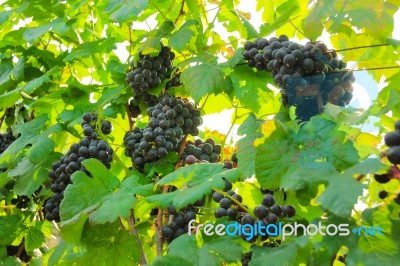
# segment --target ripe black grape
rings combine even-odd
[[[266,207],[270,207],[274,205],[275,204],[275,200],[273,196],[269,194],[265,194],[267,195],[264,195],[264,197],[262,201],[262,205],[264,205]]]
[[[283,216],[284,214],[285,216],[290,218],[294,216],[296,212],[295,213],[295,208],[291,205],[286,205],[282,207]]]
[[[400,145],[400,133],[396,131],[392,132],[390,132],[385,135],[384,138],[385,144],[390,147],[396,146]]]

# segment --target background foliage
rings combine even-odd
[[[201,106],[203,114],[219,113],[226,109],[233,110],[232,125],[241,125],[236,133],[242,137],[236,144],[239,167],[224,173],[231,181],[242,180],[234,185],[252,209],[262,196],[258,188],[279,189],[275,197],[283,203],[293,204],[297,210],[296,218],[307,223],[348,223],[352,226],[383,226],[384,236],[351,235],[345,238],[338,236],[321,236],[289,238],[278,248],[253,247],[253,266],[268,262],[274,265],[289,265],[303,263],[310,265],[330,265],[338,253],[347,254],[348,265],[397,265],[399,256],[399,206],[392,201],[400,189],[397,179],[383,185],[370,178],[373,173],[387,171],[389,164],[386,159],[379,160],[382,134],[393,130],[394,121],[400,119],[400,68],[367,71],[377,83],[383,79],[387,83],[369,109],[361,110],[328,105],[326,112],[300,127],[280,101],[280,94],[271,88],[273,81],[268,73],[256,72],[241,63],[243,41],[265,36],[285,34],[289,37],[315,41],[324,33],[328,33],[333,48],[339,50],[368,45],[389,44],[381,47],[340,51],[344,61],[356,61],[358,69],[399,65],[399,40],[393,39],[394,15],[399,9],[399,1],[303,1],[299,0],[255,1],[257,11],[262,12],[263,25],[256,29],[249,21],[252,14],[238,10],[238,0],[204,1],[199,0],[71,1],[24,1],[10,0],[2,2],[0,9],[0,112],[2,133],[10,126],[19,137],[0,157],[0,165],[8,169],[0,175],[0,189],[13,180],[12,194],[0,194],[0,261],[8,266],[21,264],[15,257],[7,257],[5,246],[25,244],[26,251],[33,256],[32,265],[65,265],[78,264],[125,265],[143,262],[143,253],[150,265],[215,265],[240,263],[240,256],[251,248],[249,243],[236,239],[183,236],[161,250],[157,247],[156,225],[149,214],[152,208],[165,208],[171,203],[181,207],[194,202],[210,192],[212,188],[223,189],[221,166],[213,164],[183,167],[165,176],[156,183],[134,170],[129,170],[130,160],[124,156],[123,137],[132,127],[125,107],[133,92],[125,83],[126,72],[137,53],[157,53],[163,44],[170,46],[176,54],[174,64],[180,68],[183,85],[174,90],[177,95],[190,97]],[[57,225],[44,220],[40,208],[50,195],[48,175],[51,166],[80,136],[81,114],[93,110],[113,122],[114,130],[107,140],[115,150],[115,158],[110,171],[95,160],[86,161],[85,165],[94,178],[88,180],[84,173],[74,174],[74,184],[67,188],[61,211],[62,222]],[[32,202],[27,210],[20,210],[9,204],[11,198],[20,195],[31,196],[42,184],[43,188],[36,202]],[[373,118],[379,128],[379,136],[362,131],[362,126]],[[161,194],[159,187],[172,184],[185,191],[184,196],[175,192]],[[44,246],[52,234],[60,235],[58,244],[49,250]],[[115,53],[117,46],[127,50],[129,57],[124,61]],[[394,194],[383,201],[376,196],[382,188]],[[354,206],[359,200],[367,206],[363,211],[355,210]],[[202,222],[216,220],[211,213],[200,218]],[[220,142],[230,148],[228,139],[223,134]],[[148,121],[144,115],[135,124],[142,125]],[[203,131],[201,137],[215,136],[208,131]],[[229,42],[220,37],[223,31]],[[201,182],[211,177],[211,183]],[[288,194],[284,199],[282,189]]]

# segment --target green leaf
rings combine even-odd
[[[180,52],[185,49],[186,46],[190,41],[195,34],[195,32],[191,29],[198,27],[199,23],[197,20],[188,20],[175,32],[171,35],[168,42],[169,46],[179,52]]]
[[[173,205],[179,209],[195,202],[210,194],[213,188],[224,189],[225,182],[222,178],[226,178],[233,182],[235,182],[239,177],[238,169],[233,169],[225,171],[220,164],[195,164],[181,168],[180,168],[160,180],[157,184],[162,186],[169,185],[173,185],[179,188],[178,190],[168,193],[149,196],[144,199],[150,203],[157,203],[162,208],[166,208],[171,205]]]
[[[23,35],[26,40],[30,43],[34,43],[37,39],[41,37],[46,33],[54,29],[59,32],[65,32],[68,28],[68,27],[65,23],[62,18],[57,18],[50,23],[45,25],[40,26],[31,28],[29,28],[25,31]]]
[[[118,5],[120,6],[118,10],[117,10],[111,14],[111,18],[116,20],[120,23],[124,22],[128,20],[131,20],[137,17],[143,10],[147,8],[149,1],[147,0],[135,0],[133,1],[123,1],[122,5]]]
[[[243,104],[243,106],[255,112],[259,112],[260,105],[258,100],[259,96],[259,91],[270,91],[267,87],[267,83],[271,83],[271,77],[269,73],[261,71],[257,72],[245,65],[235,67],[234,71],[229,76],[233,82],[234,94],[237,99]]]
[[[122,183],[114,176],[110,172],[101,162],[95,159],[88,159],[81,163],[92,174],[93,178],[89,178],[87,175],[80,171],[76,172],[71,176],[73,184],[68,186],[64,193],[64,198],[60,207],[60,215],[62,222],[61,227],[77,221],[78,217],[84,214],[88,215],[90,223],[103,223],[112,222],[118,219],[118,217],[127,218],[130,214],[130,210],[135,202],[135,194],[144,195],[149,195],[152,191],[152,185],[140,185],[136,177],[128,177]],[[84,224],[80,222],[76,226],[81,226]]]
[[[172,21],[165,21],[160,27],[152,31],[147,35],[147,39],[143,43],[141,46],[139,51],[144,54],[148,54],[155,53],[161,50],[161,39],[170,35],[170,34],[174,29],[175,27]]]
[[[200,65],[191,67],[184,70],[181,75],[181,80],[184,84],[186,90],[196,102],[200,101],[202,97],[208,94],[217,94],[222,92],[224,88],[224,72],[218,67],[206,63]]]
[[[36,137],[46,122],[48,117],[47,115],[42,115],[37,117],[32,121],[14,126],[13,131],[14,134],[22,134],[10,145],[7,150],[3,152],[0,156],[0,164],[5,163],[11,163],[16,156],[18,154],[29,144],[33,144],[36,139]]]
[[[283,6],[286,8],[280,8],[284,10],[284,11],[280,13],[274,21],[274,22],[270,23],[266,23],[260,26],[260,36],[267,36],[277,29],[284,25],[288,22],[290,18],[299,8],[297,1],[288,1],[283,4],[279,7]]]
[[[280,179],[285,173],[288,170],[290,163],[294,161],[294,155],[296,154],[296,150],[294,146],[288,141],[280,140],[271,140],[267,139],[264,144],[257,147],[257,151],[255,159],[255,173],[258,180],[261,186],[262,187],[271,189],[272,188],[278,188],[280,184]]]
[[[34,221],[31,226],[27,228],[27,233],[25,239],[25,247],[27,251],[32,251],[37,248],[41,246],[47,240],[45,239],[50,237],[52,232],[52,226],[50,222],[46,221]]]
[[[238,147],[237,156],[240,167],[238,168],[243,178],[250,178],[255,172],[256,147],[254,146],[254,142],[257,138],[262,137],[261,129],[262,121],[258,119],[251,113],[240,127],[239,126],[238,133],[240,135],[246,135],[238,141]]]
[[[29,159],[33,164],[37,164],[43,161],[50,152],[54,149],[55,145],[54,141],[48,138],[44,137],[39,137],[32,146],[27,153],[27,155]]]
[[[15,215],[11,215],[7,216],[0,216],[0,228],[3,230],[0,230],[0,245],[10,245],[17,239],[22,240],[21,230],[18,228],[20,228],[23,221],[22,222],[22,217]],[[17,244],[19,243],[14,243]]]
[[[297,265],[301,265],[300,261],[301,262],[308,262],[307,258],[309,255],[305,248],[303,248],[296,242],[300,242],[300,240],[289,244],[280,246],[276,248],[266,247],[255,247],[252,249],[253,253],[250,264],[248,264],[253,266],[259,265],[263,265],[267,261],[273,261],[273,265],[276,266]]]
[[[84,251],[78,259],[72,259],[73,262],[78,265],[114,265],[118,266],[133,265],[139,261],[140,255],[140,248],[136,239],[128,234],[128,232],[119,228],[119,222],[100,225],[94,225],[86,224],[86,225],[83,231],[82,241],[84,245]],[[99,260],[101,257],[101,263]]]
[[[71,51],[64,59],[65,62],[71,61],[77,58],[85,58],[90,56],[96,53],[106,53],[116,49],[115,40],[115,38],[111,37],[107,38],[101,39],[100,40],[88,43],[85,43],[78,46]]]
[[[339,216],[343,217],[350,216],[354,206],[357,203],[358,197],[362,195],[362,192],[365,185],[364,185],[352,178],[345,176],[335,176],[329,180],[329,185],[322,194],[317,200],[317,202],[320,202],[323,208]],[[340,194],[337,192],[340,191]]]
[[[168,247],[168,254],[161,258],[159,257],[155,260],[156,264],[153,265],[176,265],[174,264],[169,264],[173,258],[178,258],[178,264],[186,262],[186,265],[221,265],[225,263],[235,262],[239,260],[242,254],[242,249],[239,243],[231,237],[227,236],[216,238],[204,243],[201,248],[197,248],[195,236],[183,235],[172,242]],[[185,249],[185,253],[181,251]],[[229,245],[225,244],[229,242]],[[162,262],[167,264],[161,264]]]
[[[244,25],[245,29],[246,29],[247,33],[246,39],[251,39],[256,38],[260,35],[259,34],[257,31],[250,23],[246,18],[241,15],[239,15],[240,19]]]

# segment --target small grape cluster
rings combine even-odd
[[[144,129],[136,128],[131,132],[127,132],[124,138],[124,144],[126,148],[125,155],[132,158],[132,161],[137,169],[143,169],[145,163],[157,161],[166,156],[168,152],[176,150],[183,137],[187,134],[198,135],[199,131],[197,127],[202,124],[202,120],[200,116],[200,112],[192,103],[167,94],[160,98],[159,103],[154,106],[147,109],[147,113],[150,119],[148,124]]]
[[[203,206],[205,202],[205,198],[197,202],[182,209],[178,212],[174,206],[169,206],[167,211],[169,216],[172,217],[171,221],[166,225],[162,227],[161,234],[163,238],[169,243],[178,237],[188,232],[188,225],[191,220],[196,220],[196,214],[197,216],[196,208]]]
[[[12,132],[13,131],[9,128],[5,134],[0,134],[0,154],[1,154],[17,139],[13,136]]]
[[[255,207],[253,211],[254,216],[258,218],[256,221],[250,214],[246,214],[242,217],[241,222],[242,225],[248,224],[253,225],[260,222],[263,226],[267,226],[269,224],[276,224],[281,219],[286,218],[284,217],[290,218],[294,216],[296,212],[294,207],[291,205],[287,205],[281,206],[275,203],[275,198],[270,194],[265,194],[261,203],[261,205]],[[262,240],[266,240],[268,237],[268,235],[262,236]],[[257,236],[254,236],[250,241],[255,240]],[[242,235],[242,239],[246,239],[246,236]]]
[[[28,196],[24,195],[18,195],[17,198],[15,198],[11,199],[11,203],[15,205],[19,209],[25,209],[27,208],[30,201],[30,198]]]
[[[264,70],[269,71],[273,75],[274,81],[282,90],[282,98],[284,105],[297,106],[296,111],[297,116],[301,121],[306,121],[321,111],[322,105],[330,102],[337,105],[344,106],[349,103],[352,98],[352,83],[354,79],[352,72],[345,70],[347,64],[338,58],[335,50],[328,50],[327,46],[322,42],[313,43],[309,42],[303,45],[290,41],[286,35],[282,35],[268,39],[262,38],[257,39],[253,42],[247,41],[244,45],[245,50],[243,54],[245,60],[247,60],[250,67],[254,67],[259,71]]]
[[[182,165],[189,164],[187,165],[193,164],[200,161],[214,163],[220,161],[221,146],[220,144],[216,144],[214,139],[208,138],[205,142],[201,139],[196,139],[193,143],[192,141],[188,141],[183,152],[180,156],[180,158]]]
[[[241,258],[241,260],[242,266],[248,266],[251,260],[252,254],[251,250],[250,252],[244,253]]]
[[[167,76],[171,71],[173,64],[172,60],[175,58],[175,54],[166,46],[162,46],[161,50],[157,56],[153,57],[149,55],[139,55],[140,59],[136,67],[134,67],[132,71],[128,72],[125,79],[126,83],[130,85],[134,94],[139,95],[151,88],[157,87]]]
[[[385,144],[390,148],[386,151],[386,153],[387,157],[390,162],[395,165],[400,164],[400,120],[399,120],[395,122],[395,131],[387,133],[384,137]]]
[[[140,107],[141,104],[145,105],[143,106],[151,107],[155,105],[161,100],[159,100],[160,96],[152,95],[146,92],[144,92],[140,95],[135,95],[135,97],[129,101],[128,105],[130,114],[132,118],[136,118],[137,117],[141,114],[142,110]],[[171,79],[167,81],[165,87],[165,91],[166,91],[172,87],[178,86],[181,85],[179,77],[180,77],[180,73],[176,73]]]
[[[113,154],[113,149],[103,140],[99,140],[94,124],[97,119],[97,115],[88,113],[83,114],[82,126],[85,137],[78,142],[71,145],[69,150],[66,155],[62,156],[58,162],[53,163],[52,170],[48,173],[52,183],[50,188],[53,193],[52,197],[46,201],[44,210],[46,214],[45,218],[50,221],[54,220],[58,223],[60,221],[59,210],[60,203],[64,197],[64,192],[67,186],[72,183],[71,176],[75,171],[81,171],[90,176],[90,173],[83,167],[82,162],[87,159],[91,158],[95,158],[102,162],[107,168],[110,168]],[[107,120],[101,122],[101,131],[105,134],[109,134],[112,129],[111,123]]]
[[[238,207],[236,202],[231,200],[230,198],[224,197],[224,195],[218,192],[214,192],[212,195],[213,200],[218,203],[220,207],[216,210],[215,215],[216,218],[221,218],[227,216],[231,220],[235,220],[238,218],[239,212],[240,212],[244,211],[242,210],[239,205]],[[225,185],[224,192],[225,192],[239,203],[242,203],[242,197],[238,194],[237,194],[233,191],[232,190],[232,183],[224,177]]]

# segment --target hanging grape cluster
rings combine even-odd
[[[400,119],[394,123],[395,131],[389,132],[384,136],[384,140],[385,144],[389,147],[386,152],[387,159],[393,164],[390,168],[388,172],[381,174],[375,174],[374,177],[377,182],[381,184],[385,184],[389,182],[393,179],[400,179],[400,171],[397,165],[400,164]],[[380,199],[384,199],[388,197],[392,193],[390,193],[385,190],[381,190],[378,195]],[[398,193],[394,199],[395,202],[400,205],[400,193]]]
[[[221,218],[227,216],[230,220],[234,220],[238,219],[239,211],[244,211],[239,207],[241,206],[237,206],[237,203],[229,198],[218,192],[214,192],[212,195],[213,201],[219,204],[219,208],[215,211],[215,217],[217,218]],[[225,192],[239,203],[242,203],[242,198],[239,194],[235,193],[232,189],[232,183],[228,180],[224,178],[225,184],[224,192]]]
[[[384,137],[385,144],[390,148],[386,151],[386,153],[387,157],[390,162],[395,165],[400,164],[400,120],[396,122],[395,123],[395,131],[387,133]]]
[[[96,126],[98,118],[96,114],[86,113],[83,116],[82,126],[85,137],[78,142],[71,145],[69,151],[57,162],[53,163],[49,176],[51,180],[51,184],[50,188],[53,193],[52,197],[45,202],[45,218],[50,221],[54,220],[60,222],[59,209],[61,202],[64,197],[64,192],[67,186],[72,183],[71,176],[75,171],[81,171],[90,176],[90,173],[83,167],[82,162],[90,158],[95,158],[102,162],[107,168],[110,168],[113,154],[113,149],[108,145],[106,141],[98,139],[98,134],[96,130]],[[111,133],[112,129],[111,121],[105,120],[100,123],[100,129],[102,133],[106,135]]]
[[[188,225],[191,220],[196,220],[196,216],[197,214],[196,209],[203,206],[205,202],[205,198],[193,204],[186,207],[182,209],[178,212],[174,206],[172,205],[168,207],[168,214],[171,218],[168,225],[163,226],[161,230],[161,234],[164,240],[165,240],[169,243],[178,237],[188,232]]]
[[[180,159],[183,166],[186,164],[190,165],[201,161],[206,162],[214,163],[220,161],[221,146],[220,144],[216,144],[214,139],[208,138],[205,142],[201,139],[197,139],[193,142],[194,141],[188,141],[186,145],[184,150],[180,156]]]
[[[259,71],[265,70],[271,73],[275,83],[282,89],[282,100],[284,105],[297,106],[296,111],[297,118],[303,121],[307,121],[313,116],[320,113],[327,102],[338,105],[343,106],[347,105],[352,98],[352,95],[354,78],[352,72],[346,70],[346,63],[339,59],[334,50],[328,50],[327,46],[322,42],[313,43],[309,42],[304,45],[299,44],[289,40],[287,36],[282,35],[278,37],[272,37],[268,40],[264,38],[257,39],[253,42],[247,41],[244,45],[245,50],[243,54],[245,60],[247,60],[250,67],[255,68]]]
[[[256,221],[250,214],[246,214],[242,217],[240,221],[242,225],[252,225],[260,223],[264,226],[266,226],[269,224],[277,224],[280,219],[289,218],[294,217],[296,212],[295,209],[292,205],[287,205],[281,206],[275,203],[275,198],[270,194],[265,194],[262,200],[261,205],[256,206],[253,210],[253,214],[257,219]],[[264,240],[268,239],[269,235],[265,235],[260,239]],[[257,237],[255,234],[252,239],[248,240],[251,242],[254,241]],[[247,236],[242,235],[242,239],[246,240]]]
[[[139,95],[151,88],[157,87],[167,76],[171,71],[173,64],[172,60],[175,58],[175,54],[166,46],[162,46],[161,50],[157,56],[153,57],[149,55],[144,55],[140,54],[140,60],[137,64],[137,66],[133,68],[133,70],[128,73],[126,77],[126,81],[132,89],[134,95]]]
[[[157,161],[166,156],[168,152],[176,150],[184,135],[190,134],[194,136],[198,135],[199,131],[197,127],[202,124],[202,119],[200,115],[200,111],[190,102],[186,100],[177,98],[166,93],[155,106],[147,108],[147,113],[150,119],[148,124],[144,129],[136,128],[131,132],[127,132],[124,138],[124,144],[126,148],[125,155],[132,158],[133,163],[137,169],[143,169],[145,163]]]

